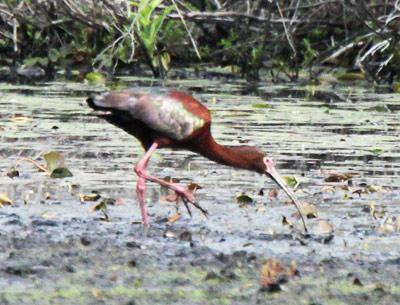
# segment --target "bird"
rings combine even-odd
[[[190,215],[191,215],[188,203],[199,209],[206,217],[208,212],[200,206],[190,190],[176,183],[164,180],[149,173],[148,166],[152,154],[158,149],[166,148],[188,150],[221,164],[239,169],[248,170],[269,176],[289,197],[299,212],[305,232],[307,232],[307,226],[300,202],[286,184],[274,165],[274,161],[263,151],[259,147],[245,146],[231,146],[218,144],[212,135],[211,130],[212,118],[209,110],[206,106],[189,94],[175,89],[169,89],[165,92],[145,92],[132,88],[91,94],[86,101],[89,107],[95,111],[95,115],[120,128],[137,138],[145,150],[145,154],[139,162],[135,165],[134,170],[137,176],[136,194],[138,199],[143,223],[145,227],[149,227],[148,211],[145,199],[146,181],[151,181],[174,191],[184,203]]]

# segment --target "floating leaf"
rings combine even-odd
[[[0,206],[5,205],[12,205],[13,203],[13,202],[9,197],[7,193],[1,193],[0,196]]]
[[[370,150],[373,154],[378,155],[380,155],[384,153],[385,151],[385,150],[381,148],[378,148]]]
[[[391,112],[391,111],[387,105],[385,104],[379,104],[381,105],[378,105],[365,109],[367,111],[382,112],[381,113],[387,112]]]
[[[296,187],[298,184],[299,183],[295,176],[283,176],[283,178],[285,181],[287,185],[288,186],[292,188]]]
[[[26,123],[31,121],[32,119],[28,117],[21,115],[16,115],[11,118],[11,121],[15,123],[20,124]]]
[[[79,197],[81,202],[97,201],[97,200],[101,198],[101,195],[98,193],[94,191],[92,193],[88,194],[80,194]]]
[[[62,153],[52,151],[43,155],[44,158],[46,162],[46,166],[49,172],[53,172],[55,169],[64,167],[65,158]]]
[[[380,192],[378,193],[383,192],[385,191],[383,187],[382,186],[374,185],[367,185],[365,188],[366,192],[371,193]]]
[[[65,167],[59,167],[61,168],[57,168],[52,171],[50,177],[53,178],[61,178],[72,177],[73,175],[69,169]]]
[[[243,193],[242,193],[236,197],[236,200],[240,207],[244,207],[244,206],[253,204],[254,202],[253,198]]]
[[[253,108],[262,109],[269,109],[273,108],[272,105],[271,105],[264,103],[255,103],[251,105]]]
[[[330,173],[330,175],[323,181],[328,182],[341,182],[346,181],[351,179],[355,176],[359,175],[358,173],[352,172],[341,174],[340,174],[336,172],[332,172],[334,173]]]

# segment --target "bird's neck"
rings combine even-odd
[[[201,154],[207,158],[218,163],[237,168],[245,169],[260,172],[264,172],[265,165],[261,162],[265,154],[255,148],[253,148],[246,146],[228,146],[222,145],[218,143],[213,139],[207,144],[207,149],[201,151]]]

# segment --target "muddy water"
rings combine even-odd
[[[273,199],[267,193],[276,186],[266,177],[221,166],[189,152],[162,150],[152,158],[151,171],[161,177],[169,176],[178,178],[182,184],[194,182],[202,186],[196,196],[210,214],[208,220],[195,210],[191,219],[182,207],[182,218],[170,226],[165,221],[175,213],[174,204],[163,201],[161,189],[149,182],[147,192],[152,227],[146,233],[139,223],[140,215],[134,190],[136,181],[132,165],[144,154],[136,139],[92,115],[84,101],[89,92],[105,89],[74,83],[49,83],[33,86],[16,86],[0,84],[0,169],[0,193],[7,193],[15,204],[0,208],[0,301],[5,304],[272,304],[352,304],[366,303],[395,304],[400,297],[400,281],[398,275],[400,260],[400,236],[395,217],[399,218],[399,183],[400,149],[398,142],[400,98],[398,94],[378,93],[370,86],[353,87],[344,85],[314,87],[295,84],[276,85],[268,84],[249,85],[242,81],[208,80],[170,80],[163,83],[135,78],[120,78],[119,85],[148,90],[170,87],[192,92],[212,110],[214,136],[220,143],[257,145],[273,157],[282,174],[295,177],[300,182],[295,191],[300,200],[312,203],[318,208],[318,218],[307,221],[315,234],[304,236],[293,206],[288,205],[284,193]],[[287,265],[296,260],[299,274],[280,286],[284,290],[272,294],[261,290],[263,260],[276,258]],[[73,178],[52,179],[21,158],[31,158],[44,165],[42,154],[49,151],[62,151]],[[93,211],[94,202],[80,203],[79,194],[87,194],[95,189],[104,197],[118,199],[121,204],[108,207],[109,222],[102,220],[102,213]],[[316,226],[321,219],[333,224],[333,234],[321,237]],[[351,181],[325,182],[333,171],[353,174]],[[235,198],[242,193],[249,195],[256,202],[242,207]],[[14,165],[21,175],[12,179],[6,175]],[[283,215],[294,224],[295,230],[282,224]],[[258,193],[263,187],[264,195]]]

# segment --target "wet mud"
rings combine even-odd
[[[165,190],[149,182],[147,189],[151,226],[147,231],[142,226],[136,198],[133,165],[144,154],[139,143],[124,132],[93,116],[84,101],[89,92],[104,90],[76,83],[46,83],[34,86],[16,86],[0,84],[0,169],[0,192],[12,200],[12,206],[4,202],[0,210],[0,304],[329,304],[398,304],[400,297],[400,241],[399,174],[400,160],[398,140],[400,98],[398,94],[378,93],[374,88],[345,86],[314,88],[293,84],[269,86],[260,84],[249,87],[242,81],[171,80],[164,83],[122,77],[119,84],[145,90],[166,86],[192,92],[211,109],[214,121],[212,131],[219,142],[232,145],[244,143],[261,147],[273,157],[283,175],[296,178],[296,194],[302,201],[312,203],[317,211],[316,217],[308,219],[311,234],[304,234],[295,210],[282,192],[269,192],[276,187],[267,177],[222,166],[189,152],[161,150],[152,158],[150,171],[161,177],[175,177],[183,184],[194,182],[202,186],[196,193],[199,203],[211,213],[208,219],[194,209],[192,218],[180,206],[181,218],[170,225],[167,220],[176,213],[175,203],[166,201]],[[44,165],[43,154],[50,151],[61,152],[65,157],[65,165],[74,175],[68,178],[53,179],[23,158],[30,158]],[[102,196],[98,201],[82,201],[79,196],[94,191]],[[113,198],[104,210],[95,210],[95,206],[105,198]],[[253,202],[238,203],[236,197],[244,192]],[[333,229],[323,233],[319,225],[322,220],[331,224]],[[16,169],[20,176],[6,176]]]

